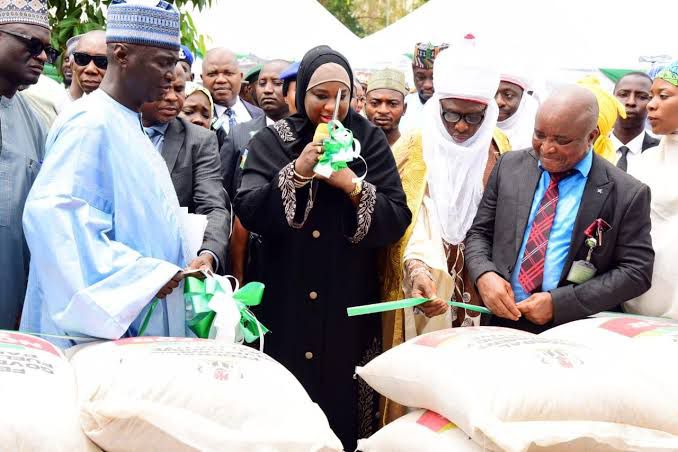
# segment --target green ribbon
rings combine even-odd
[[[244,340],[248,343],[253,342],[261,336],[270,331],[256,319],[249,309],[250,307],[259,305],[263,297],[265,285],[259,282],[252,282],[247,284],[234,293],[233,296],[241,316],[240,325]]]
[[[151,317],[157,306],[159,302],[158,298],[154,298],[151,304],[148,312],[146,316],[143,321],[139,331],[138,336],[142,336],[144,335],[149,323]]]
[[[378,303],[347,308],[347,313],[349,317],[389,311],[417,306],[431,300],[427,298],[409,298],[407,299]],[[448,301],[448,305],[486,314],[491,314],[491,311],[487,308],[470,304],[451,301]]]
[[[216,314],[208,305],[215,295],[226,293],[215,278],[208,277],[203,280],[192,277],[185,278],[184,293],[185,299],[192,308],[194,315],[187,323],[188,327],[200,338],[207,338]],[[256,306],[261,303],[265,286],[259,282],[251,282],[241,288],[232,295],[240,314],[240,328],[246,342],[250,343],[269,331],[265,326],[261,325],[250,311],[249,307]]]
[[[354,148],[353,150],[354,138],[352,132],[344,127],[339,121],[333,120],[328,123],[329,137],[324,139],[323,144],[323,152],[314,168],[315,172],[323,173],[323,169],[329,173],[339,171],[347,167],[347,163],[353,160],[354,156]],[[326,170],[331,169],[331,172]]]

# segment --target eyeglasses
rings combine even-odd
[[[485,113],[477,113],[461,114],[454,112],[443,112],[442,116],[445,121],[449,123],[455,124],[463,119],[467,124],[472,125],[477,125],[481,123],[484,119]]]
[[[7,30],[0,30],[0,32],[11,35],[20,40],[24,43],[31,56],[38,57],[44,51],[47,57],[47,62],[50,64],[54,64],[59,56],[59,52],[49,45],[45,45],[40,39],[15,32]]]
[[[107,69],[107,63],[108,65],[107,57],[99,55],[99,56],[90,55],[86,53],[78,52],[74,52],[73,57],[76,64],[83,67],[89,65],[90,61],[94,61],[95,66],[103,70]]]

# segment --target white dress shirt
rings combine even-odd
[[[231,107],[234,113],[236,124],[244,123],[253,119],[249,112],[242,101],[238,96],[234,105]],[[215,109],[217,114],[217,118],[221,119],[225,112],[228,107],[217,104],[215,104]],[[229,132],[229,124],[228,117],[224,118],[221,125],[228,134]]]
[[[641,155],[642,151],[642,147],[645,136],[645,132],[643,131],[631,141],[625,145],[612,133],[610,138],[611,138],[612,143],[616,150],[616,162],[618,162],[622,154],[620,150],[621,146],[625,146],[629,148],[629,151],[627,155],[627,160],[628,164],[627,171],[629,173],[630,169]]]

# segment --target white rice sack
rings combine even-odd
[[[467,452],[480,452],[484,449],[472,441],[464,432],[451,422],[437,413],[425,410],[416,410],[383,427],[369,438],[360,440],[358,444],[358,450],[362,452],[425,452],[444,451]]]
[[[143,337],[104,343],[83,348],[75,352],[71,360],[76,373],[80,391],[81,421],[86,434],[106,451],[262,451],[342,451],[341,443],[331,430],[325,415],[310,399],[300,383],[281,365],[266,355],[248,347],[209,340],[182,338],[157,338]]]
[[[0,411],[0,450],[7,451],[65,452],[97,450],[87,439],[80,428],[78,412],[75,380],[72,368],[59,349],[46,340],[18,332],[0,331],[0,399],[2,403]]]
[[[549,330],[539,336],[560,339],[571,338],[599,349],[609,355],[615,355],[617,359],[634,362],[636,366],[667,380],[673,385],[678,381],[678,322],[663,319],[641,318],[633,316],[621,316],[617,317],[597,318],[586,319],[565,324]]]
[[[578,444],[589,444],[588,450],[678,450],[678,415],[678,385],[625,361],[614,358],[585,345],[559,339],[550,339],[511,329],[487,327],[470,327],[436,331],[413,339],[379,356],[364,367],[356,369],[357,374],[381,394],[405,406],[429,409],[446,417],[472,437],[475,442],[494,450],[527,451],[534,447],[566,446],[576,440]]]

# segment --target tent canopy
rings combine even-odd
[[[237,53],[250,53],[265,59],[281,58],[291,60],[298,60],[311,48],[318,45],[326,44],[347,55],[360,46],[360,39],[315,0],[291,0],[287,1],[267,0],[251,0],[245,1],[217,0],[212,7],[201,12],[196,10],[192,13],[196,26],[200,33],[208,35],[207,47],[226,47]]]
[[[676,10],[676,0],[655,0],[651,6],[652,11],[665,13],[647,13],[647,20],[634,21],[632,28],[627,28],[630,11],[617,0],[572,0],[563,2],[516,0],[510,3],[503,0],[480,0],[461,2],[446,0],[431,0],[390,26],[363,39],[363,51],[374,53],[378,48],[401,53],[411,52],[416,42],[457,42],[467,33],[473,33],[484,47],[493,49],[498,56],[521,55],[535,65],[559,68],[638,67],[639,56],[666,53],[678,58],[678,44],[675,37],[675,15],[668,12]]]

